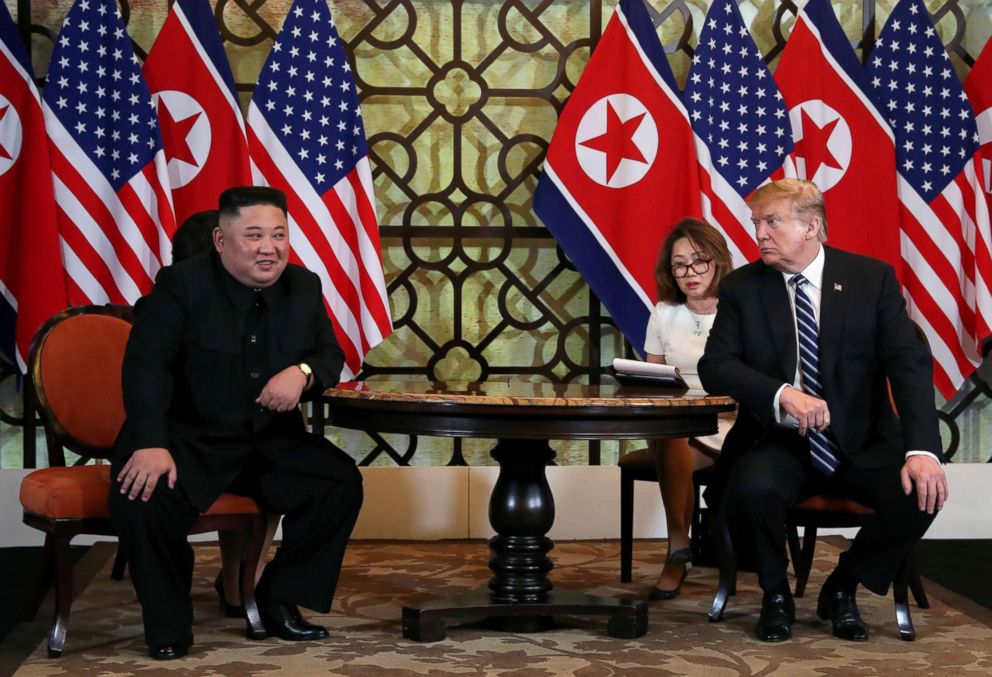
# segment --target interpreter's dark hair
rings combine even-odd
[[[213,251],[213,232],[219,222],[219,212],[215,210],[208,210],[195,213],[186,219],[174,235],[172,241],[172,262],[176,263],[193,256]]]
[[[694,218],[685,218],[675,224],[663,244],[655,268],[655,277],[659,301],[671,304],[685,304],[686,297],[679,287],[671,270],[671,262],[673,246],[679,239],[687,238],[698,252],[710,260],[714,271],[714,276],[707,293],[716,296],[721,281],[732,269],[732,260],[724,237],[717,229],[705,222]]]
[[[224,218],[236,218],[242,208],[261,205],[270,205],[279,208],[285,215],[287,211],[287,203],[285,193],[275,188],[259,186],[236,186],[223,191],[219,198],[219,217]]]

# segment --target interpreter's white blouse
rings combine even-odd
[[[671,304],[659,302],[652,311],[647,328],[644,347],[645,352],[663,356],[667,364],[677,367],[690,389],[702,389],[698,374],[698,362],[704,352],[706,340],[713,325],[715,314],[703,315],[692,313],[685,304]],[[722,416],[719,420],[719,432],[714,435],[696,438],[699,441],[716,450],[721,448],[726,434],[734,421]]]

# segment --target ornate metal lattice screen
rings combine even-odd
[[[348,49],[358,83],[370,149],[383,239],[383,256],[396,332],[369,356],[365,374],[417,374],[439,379],[553,378],[586,382],[598,380],[601,366],[624,351],[622,337],[532,211],[531,202],[543,154],[560,113],[613,9],[614,1],[597,0],[330,0],[329,4]],[[216,16],[245,106],[274,38],[290,5],[289,0],[216,0]],[[334,432],[335,439],[363,463],[378,465],[487,463],[490,443]],[[962,78],[990,33],[992,11],[987,2],[953,0],[927,3]],[[648,0],[659,36],[682,85],[706,10],[704,0]],[[990,392],[986,380],[976,377],[962,398],[946,408],[944,433],[956,460],[987,460],[979,449]],[[745,1],[740,6],[760,49],[773,67],[791,30],[798,2]],[[66,0],[16,0],[20,27],[30,34],[36,73],[45,75],[52,42],[70,3]],[[835,10],[862,58],[869,51],[893,2],[834,2]],[[123,12],[140,57],[147,53],[167,13],[166,5],[123,0]],[[559,444],[558,463],[615,462],[618,444]],[[11,450],[18,442],[8,426],[4,446]],[[17,422],[8,407],[7,422]]]

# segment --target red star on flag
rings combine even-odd
[[[604,134],[579,142],[583,146],[603,152],[607,155],[607,183],[611,179],[622,160],[629,159],[643,163],[647,163],[632,137],[644,117],[644,112],[625,121],[621,121],[611,103],[607,101],[607,129]]]
[[[200,111],[182,120],[175,120],[161,98],[158,105],[158,115],[163,129],[175,129],[176,139],[174,143],[166,147],[166,161],[170,162],[174,158],[194,166],[198,165],[186,140],[189,132],[200,116]]]
[[[834,129],[839,122],[839,118],[821,127],[802,109],[802,139],[799,151],[806,161],[806,177],[812,179],[816,174],[817,170],[821,164],[832,168],[843,169],[828,148],[828,143]]]

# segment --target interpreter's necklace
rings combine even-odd
[[[718,301],[714,300],[713,304],[708,308],[699,313],[695,312],[687,303],[686,307],[689,311],[695,326],[692,331],[693,336],[701,336],[702,332],[701,324],[704,318],[704,317],[712,315],[715,313]]]

